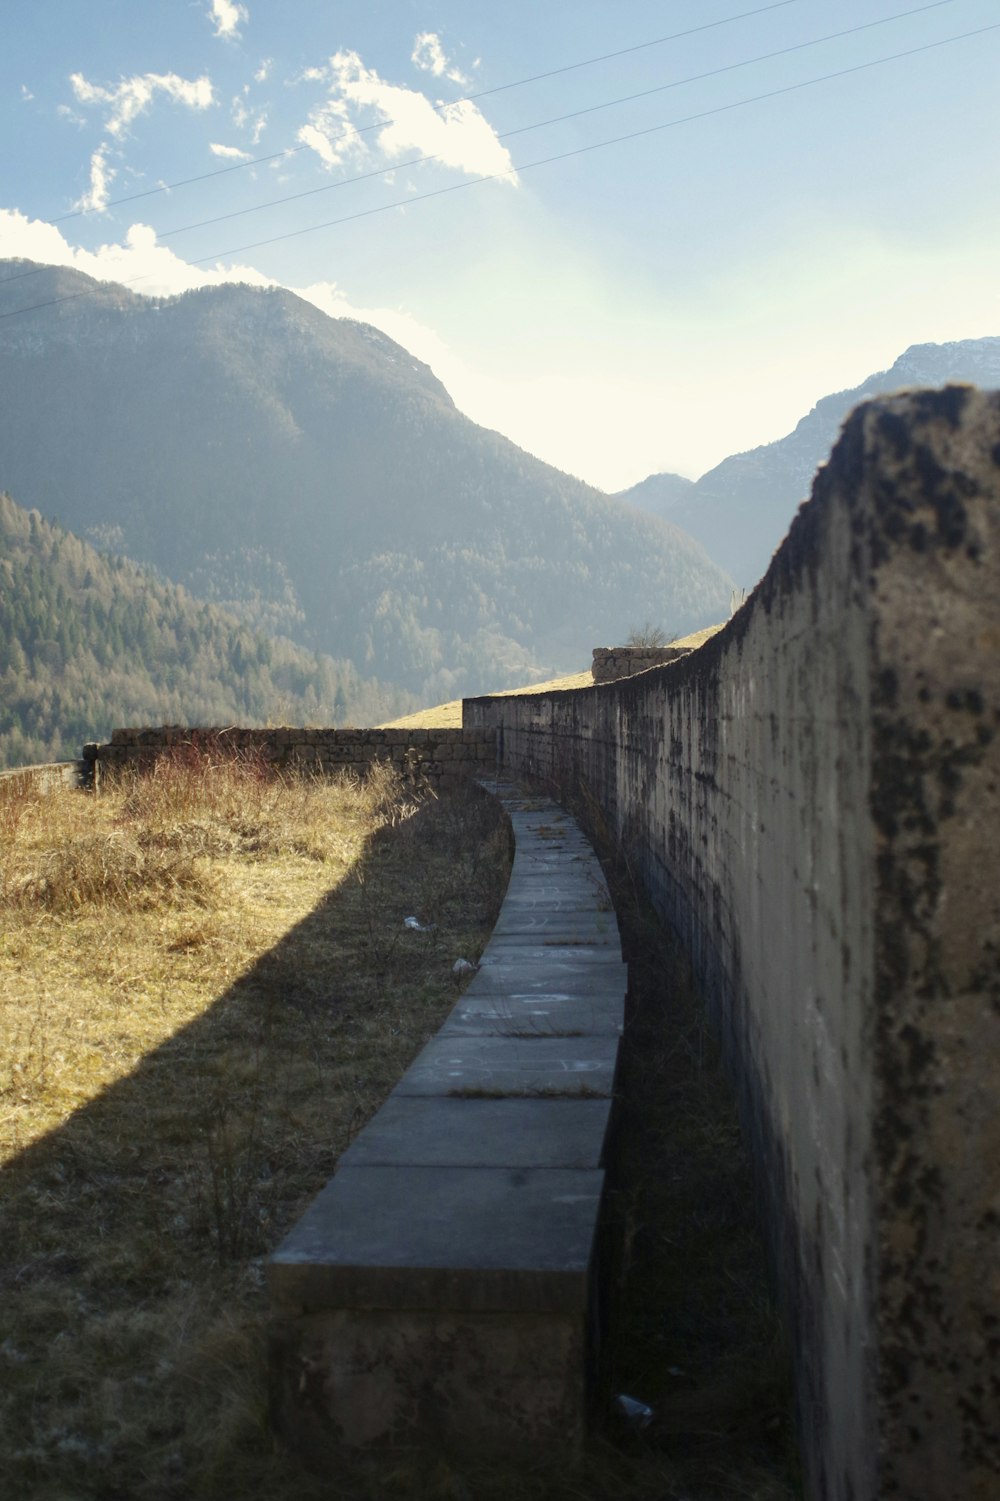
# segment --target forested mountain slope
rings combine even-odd
[[[728,610],[731,582],[690,537],[552,468],[462,416],[431,371],[375,328],[327,316],[287,291],[227,285],[158,301],[63,270],[6,262],[0,283],[0,313],[51,303],[4,319],[0,380],[0,485],[81,534],[155,566],[202,597],[236,610],[248,621],[355,662],[359,670],[402,685],[429,701],[507,686],[587,664],[592,646],[621,639],[635,622],[650,619],[671,633],[710,623]]]
[[[116,725],[141,723],[373,723],[409,702],[405,696],[359,679],[352,666],[261,634],[221,610],[195,600],[183,588],[158,580],[131,561],[104,554],[0,493],[0,767],[75,758],[86,740],[105,738]]]

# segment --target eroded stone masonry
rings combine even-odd
[[[661,647],[625,646],[593,648],[591,676],[595,682],[610,682],[678,660],[689,653],[690,648],[668,645]]]
[[[737,1080],[795,1351],[808,1495],[818,1501],[994,1501],[1000,1490],[1000,394],[950,387],[867,403],[855,412],[761,585],[724,630],[691,656],[638,677],[570,692],[465,701],[465,728],[496,733],[504,769],[595,796],[662,914],[687,940]]]
[[[463,777],[496,769],[495,740],[492,731],[465,731],[458,729],[391,729],[269,728],[164,726],[153,728],[123,728],[114,730],[110,742],[84,745],[81,777],[88,786],[110,767],[150,765],[159,755],[189,746],[262,756],[270,765],[283,770],[305,770],[320,773],[349,770],[362,774],[376,761],[388,761],[399,770],[438,789],[453,785]]]

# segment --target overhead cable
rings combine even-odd
[[[527,125],[497,133],[496,139],[501,141],[671,90],[688,84],[702,81],[858,33],[935,8],[953,0],[932,0],[932,2],[895,15],[862,24],[683,78]],[[157,232],[157,240],[164,241],[184,233],[333,191],[346,186],[388,175],[408,168],[445,160],[439,154],[427,154],[340,179],[336,181],[183,225]]]
[[[719,115],[756,103],[798,92],[818,84],[838,79],[1000,29],[999,22],[851,66],[634,131],[433,190],[411,196],[314,225],[303,227],[191,260],[187,264],[197,266],[282,242],[456,192],[487,182],[505,179],[538,167],[574,158],[598,150],[647,137],[678,126]],[[93,294],[93,289],[89,289],[0,313],[0,320],[43,309]],[[128,286],[148,278],[149,272],[117,284]]]
[[[455,100],[432,104],[433,110],[440,112],[498,93],[510,90],[662,45],[797,3],[800,0],[775,0],[769,4],[634,45],[465,95]],[[114,207],[223,175],[290,156],[308,148],[306,142],[270,154],[215,169],[211,171],[108,201],[106,207]],[[362,127],[353,127],[335,139],[334,143],[384,128],[392,121],[381,121]],[[85,214],[86,209],[75,209],[46,222],[55,225]],[[953,3],[953,0],[935,0],[939,4]]]

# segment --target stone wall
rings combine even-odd
[[[502,765],[595,797],[661,912],[687,941],[736,1079],[794,1347],[808,1496],[828,1501],[987,1499],[1000,1495],[1000,1116],[1000,817],[1000,396],[953,388],[880,400],[857,409],[761,585],[720,635],[679,663],[615,684],[540,696],[466,700],[464,722],[471,731],[496,730]]]
[[[659,648],[633,646],[603,647],[593,648],[592,675],[594,682],[613,681],[675,661],[687,654],[690,648],[667,645]]]
[[[164,726],[156,728],[116,728],[109,743],[85,745],[83,751],[87,782],[114,766],[150,764],[159,754],[187,746],[208,747],[261,755],[278,769],[305,769],[325,773],[347,769],[361,774],[376,760],[389,762],[438,789],[450,786],[465,776],[495,770],[495,738],[491,730],[429,729],[342,729],[260,728],[199,728]]]
[[[46,793],[64,787],[78,788],[85,773],[84,763],[80,761],[70,761],[0,770],[0,782],[17,782]]]

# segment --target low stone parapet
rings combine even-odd
[[[617,926],[598,863],[572,820],[547,800],[522,801],[509,790],[503,799],[514,827],[517,852],[501,917],[474,978],[450,1017],[340,1161],[337,1173],[273,1256],[267,1269],[272,1308],[271,1366],[274,1422],[290,1446],[326,1467],[348,1452],[413,1446],[559,1466],[575,1458],[585,1431],[594,1348],[598,1234],[604,1185],[603,1154],[611,1110],[626,985]]]
[[[615,681],[677,660],[689,654],[691,647],[666,645],[662,647],[623,646],[593,648],[592,676],[595,683]]]
[[[278,770],[310,770],[321,774],[349,770],[363,774],[374,761],[387,761],[437,789],[452,785],[470,774],[481,774],[495,768],[495,737],[492,732],[471,732],[458,729],[351,729],[278,727],[274,728],[164,726],[114,729],[109,743],[84,745],[83,756],[90,782],[104,770],[125,766],[148,766],[161,754],[182,751],[184,747],[259,755]]]

